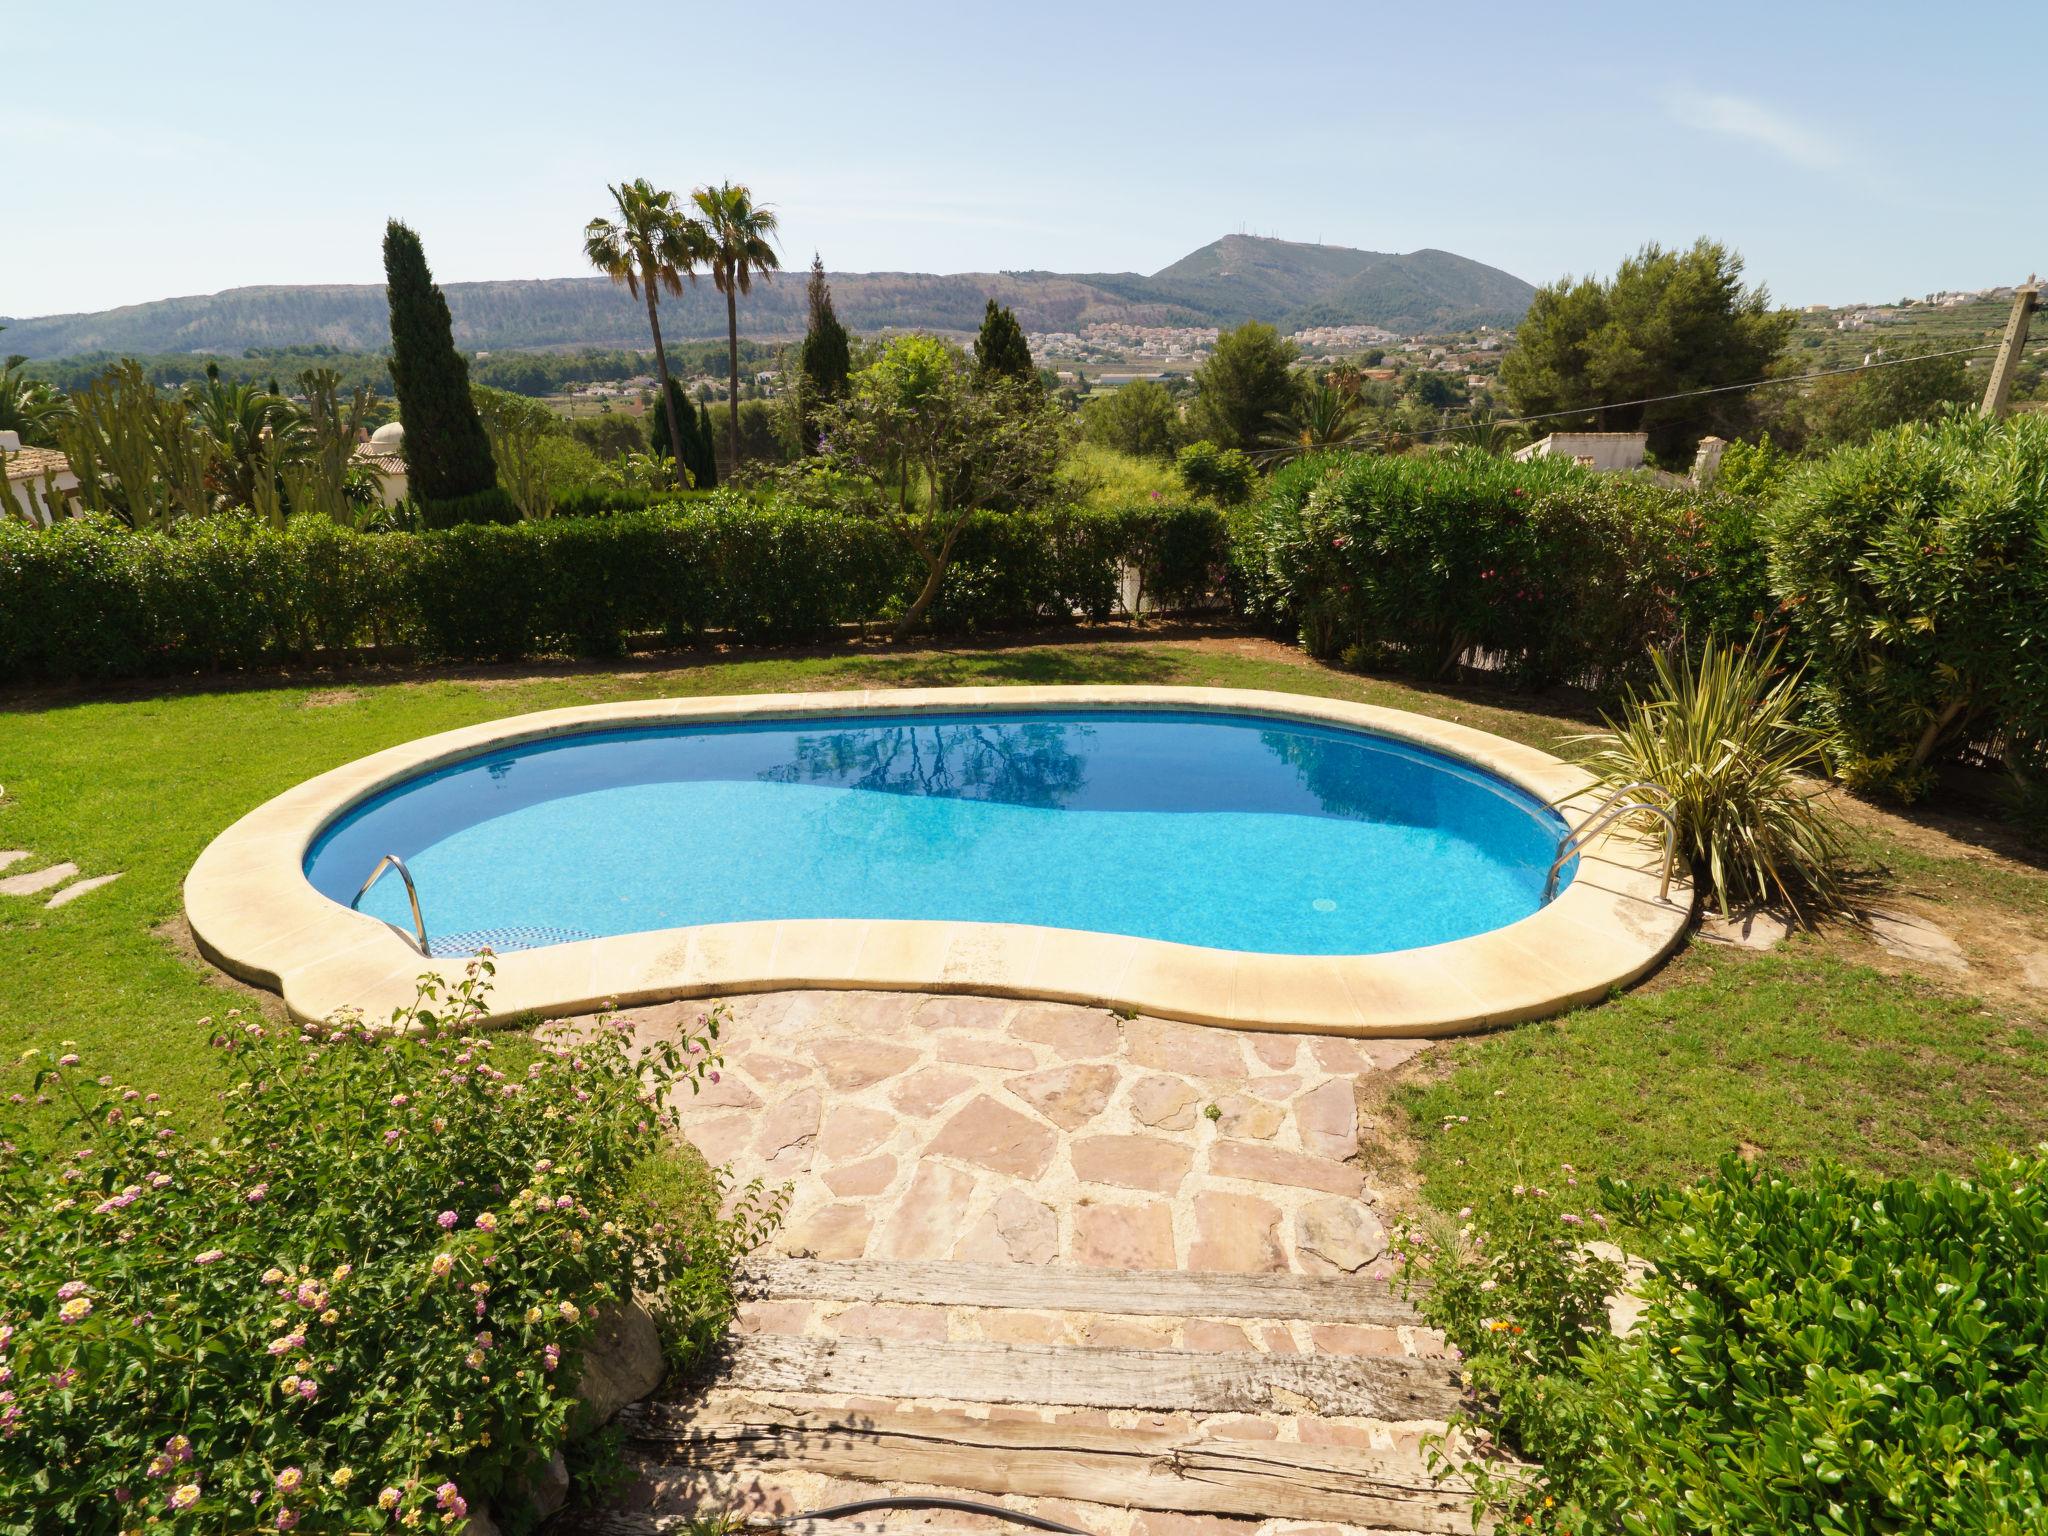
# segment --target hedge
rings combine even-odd
[[[1815,697],[1846,779],[1910,799],[1930,787],[1934,765],[1973,743],[1993,743],[2009,769],[2036,789],[2048,771],[2048,419],[2022,415],[1997,424],[1964,415],[1937,424],[1900,427],[1793,471],[1765,519],[1772,579],[1785,594],[1795,642],[1803,648]]]
[[[1610,689],[1639,676],[1649,650],[1682,634],[1746,636],[1773,611],[1750,501],[1589,471],[1557,460],[1514,461],[1479,452],[1394,457],[1355,455],[1304,459],[1278,473],[1264,502],[1243,518],[1239,558],[1253,610],[1296,633],[1312,654],[1429,675],[1450,673],[1465,658],[1481,656],[1515,682],[1535,687],[1566,681]]]
[[[720,493],[631,512],[510,524],[475,523],[418,533],[360,533],[310,519],[277,531],[227,519],[207,520],[171,534],[139,534],[93,519],[42,530],[0,525],[0,680],[105,679],[169,672],[258,666],[376,646],[405,646],[428,659],[513,659],[547,653],[618,655],[633,636],[680,643],[716,630],[747,643],[800,643],[828,636],[843,624],[889,619],[904,607],[922,568],[887,525],[872,518]],[[968,631],[1108,616],[1117,609],[1123,567],[1136,568],[1152,601],[1188,606],[1224,587],[1230,560],[1222,515],[1210,506],[1165,503],[1108,511],[1052,510],[976,517],[965,532],[932,622],[943,630]]]

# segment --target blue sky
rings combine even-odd
[[[378,281],[382,219],[393,213],[414,223],[442,280],[575,275],[580,224],[604,206],[604,182],[638,174],[682,190],[707,180],[744,180],[782,213],[786,265],[819,251],[839,270],[1153,270],[1234,229],[1378,249],[1448,248],[1541,282],[1566,272],[1605,271],[1645,240],[1726,239],[1782,302],[1846,301],[2013,281],[2048,263],[2048,103],[2040,7],[2002,4],[1551,5],[1075,3],[550,5],[430,1],[333,7],[0,0],[9,107],[0,116],[0,313],[38,315],[260,283]]]

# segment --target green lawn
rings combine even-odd
[[[0,711],[0,843],[125,878],[52,913],[33,901],[0,899],[0,1054],[76,1040],[92,1064],[202,1115],[216,1085],[198,1019],[248,1000],[179,953],[165,933],[178,914],[180,879],[209,838],[247,810],[304,778],[374,750],[449,727],[545,707],[620,698],[929,684],[1176,683],[1284,689],[1413,708],[1553,748],[1588,723],[1537,701],[1480,692],[1424,690],[1218,645],[1079,639],[1060,644],[718,661],[637,670],[511,669],[438,678],[278,684],[15,705]],[[1613,1171],[1685,1173],[1738,1143],[1791,1159],[1828,1149],[1885,1168],[1952,1164],[1987,1146],[2048,1134],[2048,1068],[2039,1030],[1842,962],[1819,945],[1770,959],[1688,955],[1653,989],[1567,1019],[1456,1046],[1454,1074],[1414,1098],[1429,1189],[1447,1199],[1513,1172],[1568,1161]],[[2042,881],[2008,875],[2013,908],[2039,913]],[[1446,1113],[1471,1117],[1449,1137],[1432,1129]]]

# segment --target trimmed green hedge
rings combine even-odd
[[[715,629],[749,644],[820,640],[842,624],[889,619],[904,608],[921,571],[915,558],[879,520],[720,493],[639,511],[511,524],[474,523],[421,533],[362,534],[308,519],[279,532],[227,520],[206,521],[174,534],[138,534],[98,521],[67,522],[47,531],[0,524],[0,680],[103,679],[177,671],[251,667],[375,646],[404,645],[431,659],[513,659],[552,652],[615,656],[636,635],[681,642]],[[1121,567],[1142,571],[1148,601],[1181,607],[1202,601],[1226,585],[1230,551],[1221,513],[1207,506],[1164,503],[1114,511],[1053,510],[978,517],[963,535],[933,625],[958,632],[1107,617],[1118,608]]]
[[[1487,655],[1513,680],[1533,687],[1568,681],[1609,688],[1640,675],[1650,648],[1683,633],[1746,636],[1772,609],[1750,501],[1666,487],[1635,477],[1597,475],[1559,460],[1516,461],[1479,453],[1398,456],[1350,455],[1302,460],[1276,474],[1267,499],[1243,519],[1240,556],[1254,611],[1292,630],[1313,654],[1424,674],[1448,673],[1469,652]]]

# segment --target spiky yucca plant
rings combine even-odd
[[[1608,731],[1577,738],[1597,746],[1587,764],[1609,784],[1651,780],[1670,790],[1680,853],[1726,918],[1732,903],[1760,899],[1804,912],[1840,905],[1843,894],[1839,866],[1842,840],[1836,819],[1820,801],[1818,780],[1826,774],[1823,736],[1796,718],[1798,674],[1780,675],[1777,645],[1740,647],[1708,642],[1697,655],[1654,655],[1656,682],[1647,696],[1629,695],[1618,721],[1607,718]]]

